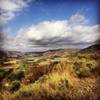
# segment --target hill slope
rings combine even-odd
[[[80,53],[85,53],[92,52],[96,52],[100,51],[100,44],[97,44],[90,46],[81,50],[80,49]]]
[[[34,57],[31,60],[31,64],[27,63],[27,60],[26,60],[20,61],[17,66],[20,66],[15,69],[14,67],[14,71],[11,71],[11,73],[6,71],[4,74],[6,73],[6,76],[10,76],[8,77],[4,77],[4,78],[1,83],[1,87],[3,85],[2,89],[2,93],[0,93],[0,97],[5,99],[1,99],[3,100],[9,100],[7,99],[14,100],[99,100],[100,98],[99,94],[100,92],[100,62],[100,55],[98,55],[98,52],[100,49],[98,49],[98,45],[94,45],[79,51],[83,53],[76,54],[74,55],[70,54],[67,56],[61,56],[66,54],[66,50],[55,50],[47,52],[47,54],[45,51],[45,54]],[[55,53],[58,54],[62,53],[61,54],[60,56],[49,57],[49,59],[47,55],[55,55]],[[91,51],[92,51],[89,55],[87,53]],[[5,89],[7,91],[7,95],[5,91]],[[94,50],[95,52],[95,53],[93,52]],[[36,61],[36,62],[33,61],[37,60]],[[59,58],[59,62],[58,60]]]

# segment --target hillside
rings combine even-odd
[[[7,56],[6,52],[2,50],[0,50],[0,58],[5,57]]]
[[[19,61],[11,67],[6,69],[5,70],[2,65],[0,72],[0,80],[1,78],[0,85],[1,92],[0,95],[0,100],[100,100],[100,94],[99,96],[100,90],[100,62],[100,54],[97,53],[100,52],[100,49],[98,49],[98,45],[94,45],[80,51],[76,53],[77,50],[70,50],[69,48],[69,51],[65,49],[66,50],[52,50],[44,52],[40,55],[34,56],[28,56],[28,52],[27,55],[19,59]]]
[[[79,51],[79,49],[57,49],[55,50],[49,50],[44,52],[43,55],[44,56],[66,56],[74,53]]]
[[[88,47],[81,50],[80,49],[80,53],[87,53],[92,52],[96,52],[100,51],[100,44],[95,44],[93,45]]]
[[[24,53],[23,52],[15,51],[6,51],[0,50],[0,57],[14,57],[12,58],[16,57],[20,57],[24,55]]]

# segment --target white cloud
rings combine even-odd
[[[15,1],[9,0],[0,0],[0,4],[1,2],[0,7],[1,9],[9,11],[16,11],[17,8],[18,10],[21,6],[14,2]]]
[[[0,0],[0,20],[2,23],[6,23],[7,22],[15,17],[17,11],[18,12],[22,10],[22,9],[28,6],[28,3],[32,0]]]
[[[72,15],[69,20],[69,24],[72,25],[79,25],[77,24],[81,25],[79,24],[84,24],[88,22],[89,21],[84,18],[86,17],[79,14],[74,14],[76,15]]]
[[[83,16],[78,14],[76,16],[76,14],[72,16],[67,20],[61,20],[44,21],[36,25],[34,25],[26,27],[20,29],[17,34],[16,37],[14,37],[12,41],[8,41],[12,39],[10,39],[7,41],[5,41],[4,49],[5,48],[9,49],[22,50],[36,50],[34,51],[43,50],[59,48],[74,47],[83,47],[90,44],[95,42],[96,41],[100,39],[99,35],[98,37],[99,31],[99,29],[100,25],[93,25],[91,26],[85,23],[87,19]],[[75,25],[74,18],[76,22],[76,24]]]
[[[15,16],[15,14],[11,12],[5,12],[7,13],[2,13],[2,15],[0,15],[0,21],[3,23],[5,23],[10,20],[14,18]]]
[[[66,27],[67,25],[66,19],[65,21],[46,21],[42,22],[35,26],[34,25],[30,27],[29,26],[28,32],[27,30],[25,34],[31,39],[32,38],[38,40],[42,40],[40,39],[46,38],[46,39],[59,36],[62,37],[66,35],[68,35],[68,33],[66,34],[62,34],[65,32],[68,30],[69,30],[70,27]]]

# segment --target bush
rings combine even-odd
[[[83,67],[81,68],[76,72],[79,77],[82,78],[90,76],[90,71],[88,67]]]
[[[59,84],[58,85],[59,90],[64,90],[69,87],[69,83],[67,79],[63,79],[65,80],[60,80]]]
[[[100,74],[100,66],[98,64],[96,67],[91,69],[91,72],[96,74],[96,72],[99,76]]]
[[[10,84],[7,82],[6,81],[3,85],[3,89],[6,90],[8,90],[8,92],[10,88]]]
[[[20,82],[18,81],[14,81],[11,83],[10,90],[12,92],[17,91],[20,87]]]
[[[97,68],[97,72],[100,76],[100,66],[98,64]]]
[[[75,62],[73,68],[75,71],[78,71],[81,66],[82,66],[82,62]]]
[[[5,77],[11,73],[12,69],[0,69],[0,81],[5,78]]]
[[[24,71],[17,71],[12,73],[8,76],[8,80],[9,79],[12,81],[17,80],[21,80],[25,75]]]
[[[7,72],[3,69],[0,69],[0,81],[5,77],[6,73]]]

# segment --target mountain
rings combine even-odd
[[[79,51],[79,53],[88,53],[95,52],[99,52],[100,50],[100,44],[95,44],[91,46],[90,46]]]
[[[25,53],[17,51],[6,51],[0,50],[0,58],[5,57],[14,57],[12,58],[16,57],[15,58],[19,57],[23,57],[24,55],[29,56],[29,55],[32,56],[36,56],[40,55],[47,56],[51,55],[52,57],[52,55],[56,56],[67,55],[77,52],[80,53],[84,53],[95,52],[100,51],[100,44],[97,44],[90,46],[81,50],[77,49],[60,49],[50,50],[38,52],[27,52]]]
[[[5,57],[20,57],[24,55],[24,53],[16,51],[8,51],[0,50],[0,58]]]
[[[37,56],[43,54],[45,52],[40,51],[42,52],[27,52],[23,54],[25,55],[28,56],[26,55],[31,56]]]
[[[22,53],[24,52],[14,51],[5,51],[1,50],[0,53],[0,57],[13,57],[14,58],[28,56],[39,56],[40,55],[47,56],[52,55],[50,56],[54,55],[57,56],[55,55],[59,56],[64,55],[68,55],[72,53],[74,53],[80,50],[76,49],[53,49],[55,50],[50,50],[37,52],[32,51],[34,52],[26,52]]]
[[[44,52],[43,55],[46,56],[56,56],[69,55],[71,54],[79,51],[79,49],[57,49],[53,50],[49,50]]]
[[[6,52],[8,57],[21,57],[25,54],[24,53],[17,51],[8,51]]]
[[[5,57],[7,56],[6,52],[2,50],[0,50],[0,58]]]

